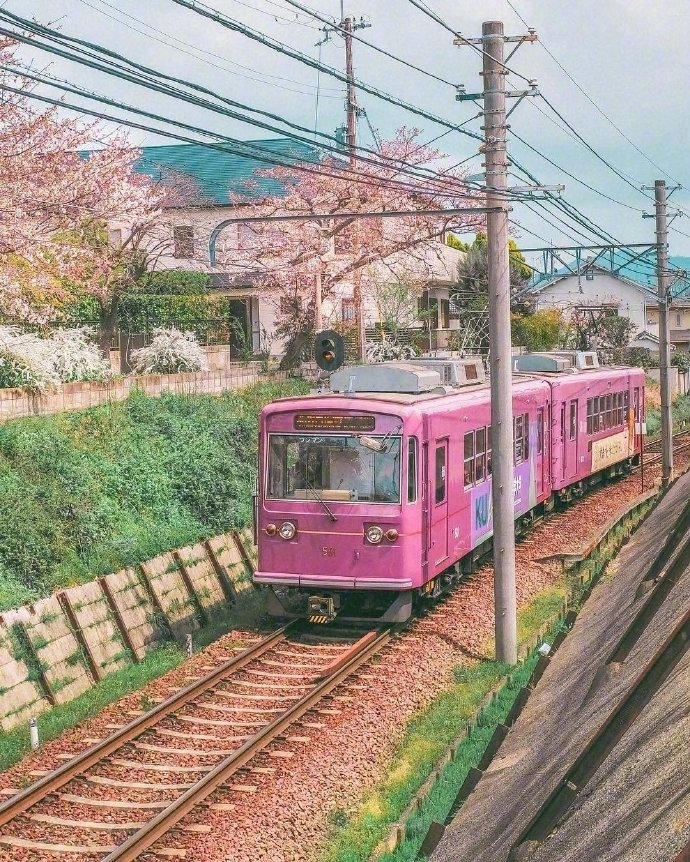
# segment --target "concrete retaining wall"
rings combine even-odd
[[[179,640],[222,611],[244,590],[251,587],[254,553],[251,534],[247,531],[240,534],[230,533],[175,551],[162,554],[135,568],[128,568],[82,585],[71,588],[28,606],[0,614],[0,729],[8,730],[49,709],[54,705],[67,702],[85,691],[108,674],[140,660],[148,652],[172,636]]]
[[[69,383],[39,395],[31,395],[20,389],[0,389],[0,422],[27,416],[48,415],[70,410],[82,410],[109,402],[125,400],[135,389],[149,396],[159,396],[163,393],[217,395],[227,391],[239,389],[259,382],[275,378],[276,372],[270,378],[260,373],[260,362],[251,362],[245,365],[237,364],[218,370],[193,373],[129,376],[105,382],[89,382]]]

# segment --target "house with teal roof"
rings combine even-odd
[[[240,228],[237,224],[218,232],[218,227],[232,217],[237,205],[229,195],[245,196],[248,202],[281,193],[281,185],[273,178],[260,175],[261,171],[278,166],[290,168],[320,162],[322,154],[317,147],[287,138],[240,142],[230,148],[223,145],[184,144],[143,147],[134,169],[167,187],[170,193],[170,202],[165,211],[165,220],[170,231],[170,238],[156,262],[157,269],[181,269],[208,272],[213,289],[231,297],[232,312],[240,321],[257,352],[260,348],[261,333],[265,330],[270,336],[275,326],[275,307],[253,284],[256,274],[233,267],[230,261],[220,266],[209,252],[209,240],[213,238],[212,248],[217,245],[221,261],[225,231],[239,232]],[[439,241],[438,253],[429,256],[432,275],[427,292],[434,302],[439,291],[445,292],[446,304],[450,285],[455,282],[460,252]],[[324,304],[324,324],[353,318],[352,289],[345,285],[342,297],[330,297]],[[374,306],[364,309],[366,323],[369,327],[378,320]],[[225,258],[234,246],[230,236]],[[276,343],[274,349],[280,351],[280,344]]]
[[[608,252],[595,260],[573,261],[534,280],[526,291],[533,297],[538,310],[559,308],[566,316],[576,310],[604,310],[630,319],[636,328],[631,344],[658,351],[659,321],[657,290],[656,257],[651,250],[638,258],[618,252]],[[669,280],[670,340],[673,348],[686,351],[690,350],[690,258],[672,258],[668,261],[671,271]]]

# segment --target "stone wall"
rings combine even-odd
[[[251,588],[254,554],[251,534],[247,531],[240,534],[229,533],[175,551],[162,554],[137,567],[131,567],[59,593],[28,606],[0,614],[0,729],[8,730],[49,709],[54,705],[66,702],[84,692],[108,674],[141,660],[147,652],[172,637],[181,642],[186,635],[226,609],[244,590]]]
[[[53,414],[69,410],[82,410],[109,402],[125,400],[135,389],[149,396],[159,396],[163,393],[219,395],[226,391],[239,389],[260,382],[275,378],[275,373],[270,378],[260,373],[260,362],[251,362],[245,365],[237,364],[218,370],[192,373],[128,376],[105,382],[84,382],[64,384],[57,389],[35,395],[27,394],[23,389],[0,389],[0,422],[21,417]]]

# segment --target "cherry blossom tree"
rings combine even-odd
[[[5,320],[41,323],[58,317],[60,308],[72,301],[76,292],[89,293],[107,304],[115,284],[121,279],[126,255],[137,250],[159,216],[163,193],[149,178],[134,173],[133,164],[138,155],[121,135],[114,136],[87,157],[81,154],[101,135],[97,126],[61,117],[57,109],[40,112],[33,109],[29,99],[30,87],[14,60],[14,45],[0,41],[0,65],[3,69],[3,98],[0,105],[0,313]],[[115,247],[101,239],[108,236],[108,225],[118,224],[122,235]]]
[[[253,273],[254,283],[264,288],[278,308],[289,297],[292,306],[296,292],[302,299],[303,308],[314,307],[318,286],[321,299],[327,299],[338,286],[348,285],[354,292],[355,305],[361,316],[361,299],[371,273],[387,271],[394,282],[399,273],[422,282],[428,279],[434,256],[441,258],[444,246],[439,240],[450,225],[461,232],[479,230],[485,221],[482,213],[427,215],[424,211],[481,207],[481,199],[462,182],[463,173],[454,170],[438,171],[444,155],[420,142],[420,129],[400,129],[392,140],[381,143],[375,156],[355,161],[332,157],[302,172],[283,167],[257,171],[258,178],[275,181],[284,191],[247,205],[247,197],[255,194],[259,183],[248,183],[243,194],[231,194],[231,201],[250,217],[267,220],[228,226],[220,235],[218,262],[227,269]],[[364,218],[357,214],[415,211],[415,215],[402,217]],[[315,216],[303,221],[271,221],[272,216]]]

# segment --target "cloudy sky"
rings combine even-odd
[[[688,185],[688,120],[690,9],[686,0],[475,0],[345,0],[344,13],[371,24],[355,34],[399,59],[389,58],[357,40],[354,45],[355,75],[360,81],[410,106],[480,135],[480,123],[474,103],[455,101],[455,85],[464,84],[469,92],[481,91],[481,57],[473,48],[454,46],[452,30],[472,38],[480,35],[483,20],[503,21],[506,35],[522,35],[534,27],[540,41],[521,46],[509,63],[508,88],[523,90],[526,79],[536,79],[541,95],[523,100],[510,117],[509,154],[543,184],[564,184],[563,198],[573,209],[569,218],[551,204],[515,202],[512,215],[521,248],[597,243],[607,236],[621,243],[654,243],[654,220],[642,216],[653,211],[653,193],[640,190],[662,178],[669,186]],[[58,27],[62,34],[87,40],[166,74],[198,83],[228,98],[273,113],[308,129],[331,133],[344,121],[344,86],[339,80],[168,0],[5,0],[0,10]],[[21,52],[34,67],[119,101],[214,132],[249,140],[276,135],[28,47]],[[335,33],[323,45],[323,23],[284,0],[208,0],[205,6],[249,27],[279,44],[342,71],[344,64],[344,41]],[[358,99],[376,133],[387,139],[401,126],[417,127],[456,163],[465,160],[470,173],[482,171],[476,140],[374,95],[360,91]],[[690,219],[680,216],[671,223],[670,254],[690,256]],[[341,0],[298,0],[302,6],[333,22],[341,19]],[[130,138],[136,146],[176,141],[135,129]],[[684,188],[672,195],[670,211],[690,211],[690,193]],[[361,145],[373,147],[372,133],[362,117],[358,132]],[[419,7],[431,11],[441,22],[434,20]],[[510,184],[526,184],[516,175]]]

